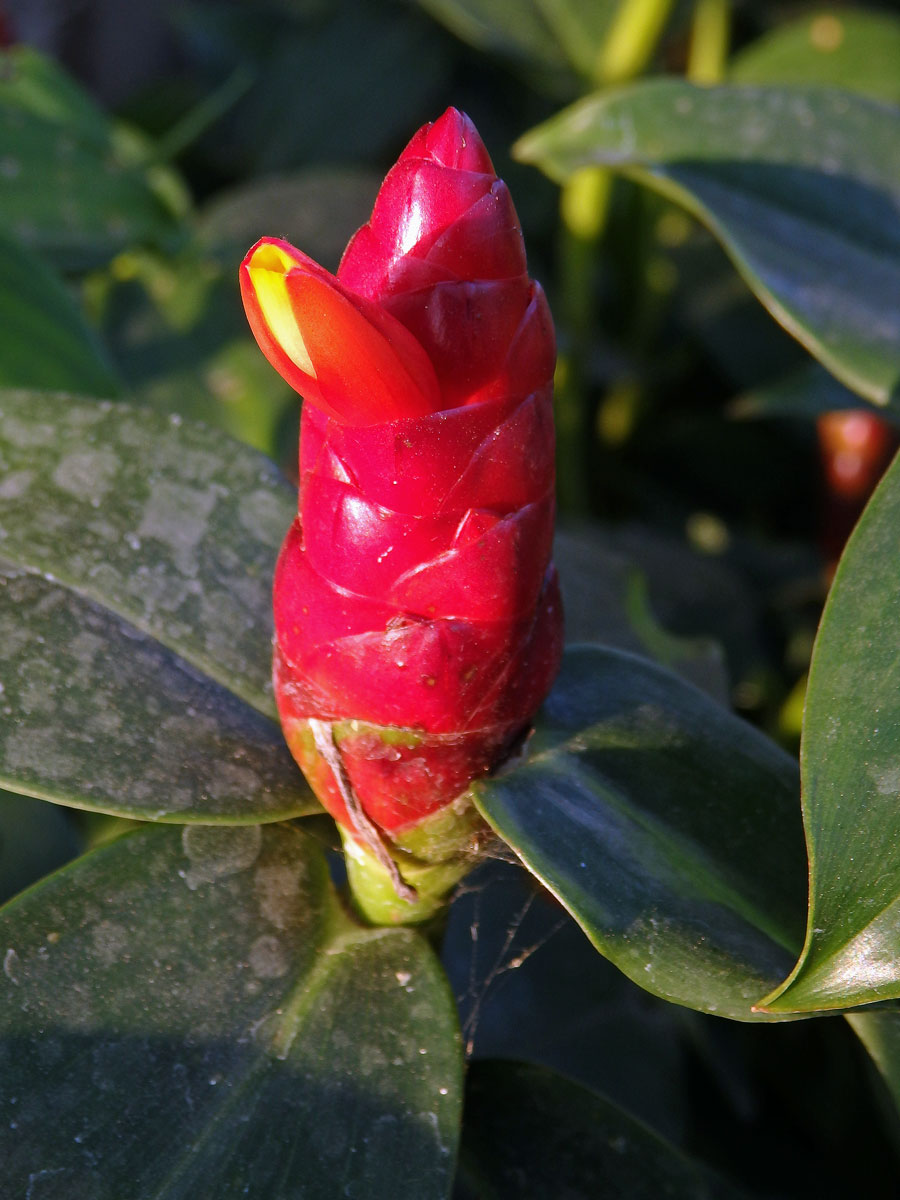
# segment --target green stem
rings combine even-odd
[[[607,86],[628,81],[642,72],[651,59],[673,6],[673,0],[622,0],[611,27],[599,52],[593,74],[597,86]]]
[[[720,82],[724,78],[730,39],[730,0],[696,0],[692,26],[686,77],[694,83],[709,85]]]
[[[608,223],[614,175],[604,167],[586,167],[572,175],[563,186],[560,203],[560,294],[559,309],[567,340],[558,362],[556,381],[556,419],[558,443],[558,494],[561,511],[580,516],[590,511],[590,446],[595,432],[587,398],[587,363],[597,316],[594,285],[602,238]],[[591,77],[598,87],[624,82],[640,73],[649,63],[673,6],[673,0],[623,0],[600,50]]]
[[[587,167],[573,174],[563,186],[560,203],[561,223],[560,256],[560,317],[568,336],[566,347],[559,355],[555,384],[555,415],[557,438],[559,504],[562,511],[580,515],[590,512],[589,458],[588,449],[591,442],[591,424],[586,402],[586,365],[595,318],[594,282],[601,237],[605,227],[612,184],[612,174],[603,168]]]
[[[362,916],[374,925],[419,925],[432,920],[445,908],[451,891],[474,866],[472,857],[462,856],[440,863],[427,863],[394,850],[393,857],[405,884],[414,890],[414,900],[399,896],[392,876],[371,851],[362,845],[342,826],[338,825],[344,849],[345,862],[353,900]]]

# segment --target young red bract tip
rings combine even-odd
[[[554,509],[554,442],[552,420],[553,327],[543,291],[527,274],[523,241],[511,199],[470,119],[452,109],[415,135],[383,182],[370,220],[352,239],[334,277],[285,242],[266,238],[250,251],[240,271],[250,324],[266,356],[304,398],[301,431],[299,512],[278,561],[274,588],[276,696],[287,741],[318,795],[357,847],[399,849],[433,862],[459,853],[474,821],[457,801],[472,780],[500,764],[521,738],[557,672],[562,640],[561,606],[551,550]]]

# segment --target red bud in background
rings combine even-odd
[[[820,451],[826,492],[822,517],[822,544],[828,560],[829,572],[833,572],[849,536],[897,448],[898,438],[896,430],[875,412],[861,408],[828,413],[818,419],[817,426]]]
[[[469,118],[452,109],[417,133],[383,183],[370,221],[351,240],[335,278],[282,240],[265,239],[250,251],[240,271],[250,324],[266,357],[306,399],[302,413],[299,515],[282,549],[275,577],[275,688],[287,741],[315,791],[345,833],[352,879],[375,858],[409,902],[415,899],[399,878],[425,880],[425,863],[434,864],[440,882],[419,887],[419,904],[379,903],[356,895],[375,918],[418,919],[435,910],[422,901],[459,877],[477,819],[463,796],[470,782],[502,763],[521,739],[555,677],[561,651],[562,621],[556,573],[550,561],[554,510],[554,445],[552,421],[553,327],[543,292],[527,275],[523,242],[512,202]]]

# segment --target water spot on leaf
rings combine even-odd
[[[283,930],[298,922],[302,915],[300,903],[301,897],[300,879],[297,866],[289,866],[278,864],[260,866],[256,871],[254,884],[262,916],[279,930]]]
[[[201,884],[214,882],[246,869],[254,863],[259,855],[262,842],[262,832],[259,826],[224,828],[212,826],[186,826],[182,835],[183,850],[192,865],[182,874],[190,890],[196,890]]]
[[[92,942],[94,954],[102,965],[107,966],[122,960],[128,940],[127,930],[121,925],[109,920],[103,920],[92,929]]]
[[[262,935],[255,940],[250,949],[249,956],[250,967],[258,978],[265,979],[281,978],[287,972],[289,964],[287,955],[279,939],[272,935]]]
[[[53,473],[53,481],[61,490],[78,499],[88,499],[92,504],[101,502],[114,483],[119,467],[119,458],[109,448],[83,451],[74,451],[61,459]]]

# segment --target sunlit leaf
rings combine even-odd
[[[897,396],[900,382],[900,110],[849,93],[818,87],[695,87],[682,81],[659,79],[587,98],[528,133],[517,145],[518,154],[561,181],[586,164],[608,165],[680,202],[706,222],[725,247],[747,282],[771,313],[845,384],[881,405]]]
[[[275,717],[270,684],[271,640],[271,581],[278,549],[295,511],[294,493],[267,459],[216,430],[127,406],[78,403],[69,396],[0,391],[0,449],[4,474],[0,483],[0,555],[9,562],[43,572],[124,618],[265,714]]]
[[[795,762],[768,739],[684,681],[642,658],[597,647],[577,647],[568,652],[559,678],[539,718],[525,763],[473,788],[476,802],[487,820],[578,921],[597,948],[633,980],[661,997],[700,1010],[746,1020],[761,1019],[751,1007],[794,956],[804,922],[806,881]]]
[[[854,1005],[900,996],[900,811],[900,655],[897,632],[900,627],[900,551],[896,534],[900,524],[900,460],[896,460],[877,490],[845,550],[820,625],[809,677],[801,754],[804,817],[810,862],[810,916],[805,949],[787,984],[766,1001],[774,1012],[797,1012]]]
[[[0,787],[74,806],[145,820],[249,822],[299,816],[319,808],[287,750],[278,726],[150,637],[87,598],[38,575],[5,571],[0,565],[0,683]]]

